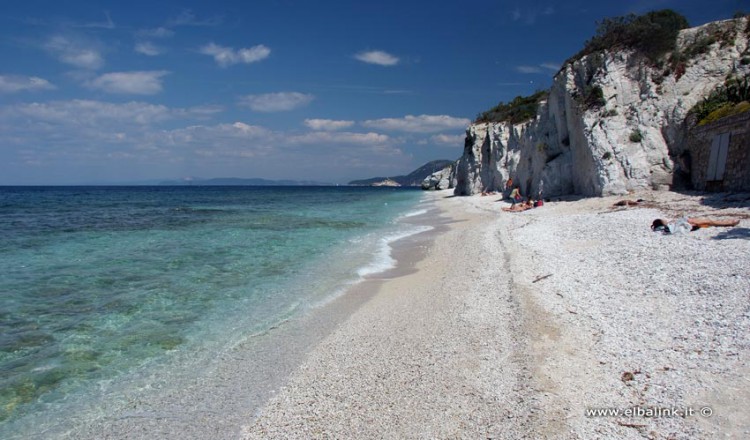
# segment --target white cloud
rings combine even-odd
[[[555,72],[556,72],[561,69],[560,68],[560,63],[556,63],[549,62],[545,63],[541,63],[540,66],[541,67],[548,70]]]
[[[391,140],[389,136],[382,134],[370,132],[366,133],[342,132],[328,132],[318,131],[320,132],[307,133],[303,135],[291,136],[286,141],[291,144],[329,144],[333,143],[342,144],[365,145],[379,145],[388,144]]]
[[[122,175],[132,179],[134,172],[142,174],[145,178],[166,177],[174,173],[210,176],[238,176],[280,178],[301,175],[318,180],[340,179],[382,174],[395,174],[412,158],[397,147],[403,140],[375,132],[316,131],[308,133],[276,131],[246,122],[190,124],[189,119],[198,119],[222,111],[218,106],[203,106],[188,108],[173,108],[141,102],[115,103],[87,100],[0,105],[0,145],[8,146],[3,151],[6,164],[13,163],[15,175],[6,174],[2,177],[9,181],[18,180],[33,167],[45,167],[44,174],[82,169],[76,178],[90,178],[84,175],[93,165],[105,179],[132,169]]]
[[[134,48],[135,52],[145,55],[150,56],[157,56],[163,53],[163,49],[157,46],[150,42],[138,42]]]
[[[385,130],[400,131],[419,133],[437,132],[449,129],[463,129],[470,124],[470,120],[465,118],[457,118],[445,115],[422,115],[418,116],[408,115],[402,118],[388,118],[364,121],[362,124],[366,126]]]
[[[440,135],[435,135],[430,138],[432,143],[453,146],[464,147],[465,135],[456,135],[438,134]]]
[[[384,66],[391,66],[396,65],[400,59],[386,52],[382,51],[374,50],[376,51],[367,51],[358,53],[354,57],[358,60],[366,63],[379,65]]]
[[[43,47],[60,61],[80,68],[95,70],[101,68],[104,64],[104,59],[98,49],[91,44],[73,40],[67,37],[61,36],[54,36]]]
[[[0,75],[0,93],[11,93],[28,90],[26,91],[50,90],[57,88],[47,80],[37,77],[18,76],[12,75],[8,76]]]
[[[307,119],[303,122],[307,127],[313,130],[320,131],[333,131],[351,127],[354,123],[354,121],[342,120],[318,119]]]
[[[175,117],[174,111],[165,106],[138,102],[133,102],[118,104],[89,100],[72,100],[70,101],[54,101],[42,103],[29,103],[3,109],[4,115],[13,116],[24,116],[36,121],[48,123],[79,126],[93,126],[100,127],[104,130],[109,130],[114,125],[125,125],[129,124],[144,125],[161,122]]]
[[[239,105],[247,107],[254,111],[261,112],[270,112],[289,111],[307,105],[314,99],[314,95],[295,92],[281,92],[256,95],[247,95],[239,98]]]
[[[104,91],[108,93],[124,94],[152,95],[162,91],[162,77],[170,73],[166,71],[134,71],[132,72],[115,72],[104,74],[86,83],[87,87]]]
[[[143,29],[136,32],[136,36],[143,38],[166,38],[174,36],[174,31],[170,29],[163,27],[159,27],[152,29]]]
[[[257,45],[250,48],[246,48],[235,50],[232,48],[219,46],[213,43],[208,44],[203,46],[198,50],[202,54],[212,56],[220,67],[225,67],[241,63],[248,64],[260,61],[268,57],[272,51],[264,45]]]

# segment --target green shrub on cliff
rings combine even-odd
[[[742,78],[727,80],[724,85],[718,87],[689,111],[695,115],[699,125],[710,123],[727,116],[744,112],[750,109],[748,102],[750,99],[750,76],[746,76]]]
[[[655,63],[665,54],[675,49],[677,36],[680,30],[687,28],[689,24],[686,18],[673,10],[665,9],[651,12],[639,16],[634,14],[619,17],[607,18],[598,23],[596,35],[586,42],[583,49],[566,62],[571,62],[582,58],[587,55],[605,50],[627,49],[636,51]]]
[[[547,97],[548,91],[538,91],[532,95],[524,97],[518,96],[508,103],[501,102],[490,110],[480,113],[475,120],[476,123],[493,122],[509,122],[512,124],[517,124],[531,119],[535,117],[537,113],[539,103]]]

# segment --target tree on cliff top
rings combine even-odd
[[[571,62],[579,59],[586,55],[605,50],[629,49],[634,50],[654,62],[667,53],[674,50],[676,46],[676,40],[680,30],[688,28],[689,24],[686,18],[680,14],[670,9],[665,9],[651,12],[638,16],[634,14],[612,18],[606,18],[598,23],[596,35],[586,42],[584,48],[565,63]]]
[[[476,123],[491,122],[508,122],[515,124],[529,120],[536,116],[539,103],[547,97],[548,91],[538,91],[532,95],[524,97],[518,96],[508,103],[501,102],[490,110],[480,113],[475,120]]]

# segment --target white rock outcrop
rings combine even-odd
[[[421,184],[421,188],[425,190],[443,190],[453,188],[455,187],[456,179],[455,171],[456,169],[455,165],[450,165],[434,173],[424,179]]]
[[[686,117],[689,110],[731,75],[746,75],[750,70],[750,64],[741,61],[750,59],[746,18],[711,23],[681,31],[676,44],[681,53],[687,53],[710,36],[723,35],[705,50],[673,69],[668,61],[657,67],[641,56],[630,52],[607,52],[588,55],[566,66],[555,76],[547,100],[541,103],[535,119],[516,125],[505,123],[478,123],[467,127],[464,152],[457,165],[455,195],[470,195],[484,191],[502,190],[508,178],[519,184],[522,194],[537,194],[542,181],[545,196],[572,194],[591,196],[622,194],[641,188],[665,189],[671,187],[678,157],[686,150]],[[587,92],[597,87],[602,91],[604,106],[588,106],[583,102]]]

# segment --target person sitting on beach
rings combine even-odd
[[[523,197],[521,196],[519,187],[516,185],[512,191],[510,195],[511,200],[512,204],[511,208],[515,207],[516,203],[522,202],[523,201]]]

